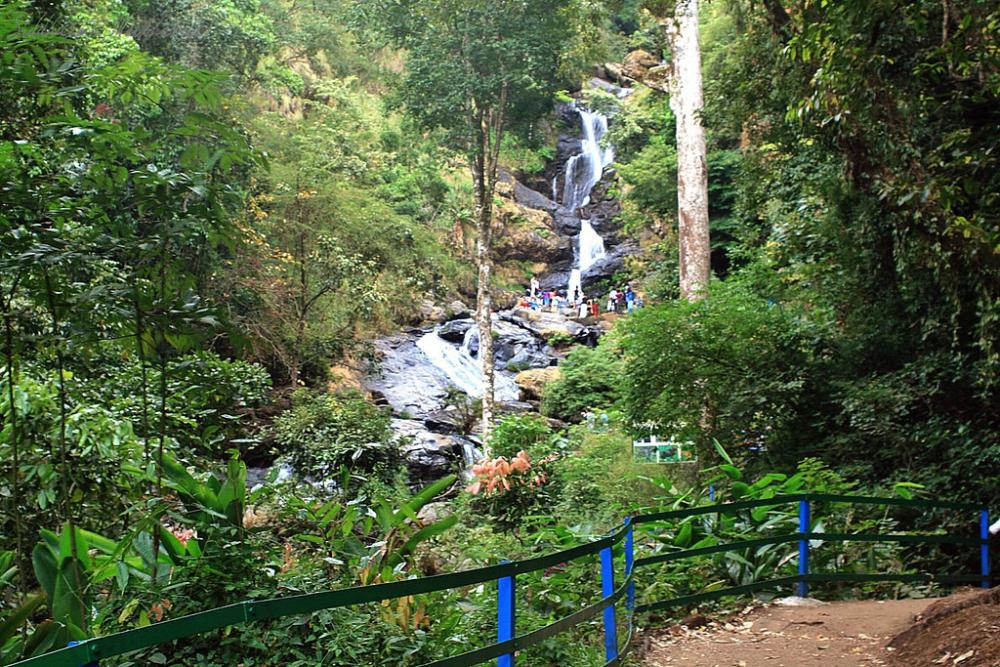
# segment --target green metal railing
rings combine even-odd
[[[96,665],[102,660],[235,625],[460,588],[496,580],[498,595],[497,643],[427,664],[423,667],[472,667],[497,658],[497,667],[514,667],[516,653],[602,614],[604,626],[605,667],[620,665],[630,646],[634,613],[686,606],[724,597],[795,585],[800,595],[807,595],[810,582],[929,582],[948,583],[977,582],[989,588],[988,511],[973,504],[909,499],[816,494],[794,494],[759,500],[734,502],[646,514],[626,519],[622,526],[599,540],[546,556],[443,575],[273,599],[246,601],[90,640],[16,663],[11,667],[76,667]],[[793,542],[799,545],[798,574],[635,606],[635,569],[660,563],[737,550]],[[811,540],[946,544],[979,546],[980,574],[812,573],[808,567]],[[709,514],[729,514],[744,510],[798,503],[799,509],[799,532],[634,558],[634,526]],[[979,538],[941,535],[812,533],[811,504],[818,502],[979,511]],[[602,599],[544,627],[520,635],[516,633],[516,577],[584,558],[600,554]],[[616,621],[617,604],[624,598],[628,630],[624,642],[619,642]],[[613,549],[624,542],[623,580],[616,586]]]

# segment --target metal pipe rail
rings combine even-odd
[[[10,667],[76,667],[98,665],[99,661],[230,626],[465,587],[491,581],[498,581],[498,642],[424,665],[424,667],[472,667],[497,658],[497,667],[514,667],[516,653],[602,614],[604,626],[605,667],[619,666],[631,643],[634,613],[660,610],[795,584],[800,595],[807,596],[810,582],[979,582],[982,587],[990,586],[989,523],[987,510],[969,503],[806,493],[656,512],[625,519],[623,525],[601,539],[549,555],[449,574],[279,598],[245,601],[82,642],[15,663]],[[762,546],[795,542],[799,544],[798,574],[681,597],[635,606],[635,569],[666,562]],[[941,575],[937,574],[813,573],[809,570],[810,540],[979,545],[980,574]],[[729,514],[745,510],[795,503],[799,504],[799,531],[795,533],[665,553],[634,559],[634,526],[709,514]],[[843,503],[972,511],[979,511],[980,538],[942,535],[813,533],[811,522],[812,503]],[[516,634],[516,577],[600,553],[602,599],[553,623],[520,635]],[[623,643],[618,642],[616,606],[624,597],[628,629]],[[624,542],[624,573],[620,585],[615,586],[614,548]]]

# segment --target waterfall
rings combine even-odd
[[[474,325],[468,329],[464,335],[462,344],[460,350],[467,356],[474,359],[478,354],[473,352],[472,346],[474,341],[478,343],[478,334],[477,327]],[[478,351],[478,345],[477,346],[477,353]]]
[[[435,331],[421,337],[417,342],[417,347],[427,356],[434,366],[445,373],[452,384],[465,393],[475,398],[481,398],[485,392],[483,376],[479,362],[468,355],[466,351],[451,344],[438,336]],[[494,392],[496,400],[500,402],[518,401],[520,394],[519,389],[512,379],[500,373],[496,373]]]
[[[594,229],[589,220],[583,220],[581,226],[581,231],[579,237],[579,266],[581,271],[585,271],[597,261],[605,256],[605,248],[603,239]]]
[[[601,180],[604,169],[614,161],[614,150],[611,146],[602,149],[600,143],[608,128],[608,118],[600,113],[577,107],[583,132],[580,153],[569,158],[566,163],[562,206],[574,212],[589,203],[591,191]],[[582,274],[596,262],[605,256],[604,240],[593,227],[589,220],[582,220],[576,254],[576,266],[572,270],[567,291],[568,298],[572,299],[577,289],[582,290]]]

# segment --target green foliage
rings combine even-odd
[[[559,481],[554,474],[553,462],[560,457],[561,444],[543,418],[536,415],[507,416],[498,423],[491,436],[490,443],[495,459],[481,461],[473,469],[477,480],[466,489],[474,495],[468,502],[472,510],[488,518],[495,530],[519,530],[529,516],[542,515],[553,502],[559,491]]]
[[[693,304],[683,302],[643,309],[627,321],[621,343],[625,351],[625,407],[635,424],[654,422],[664,431],[688,439],[714,437],[725,443],[779,448],[791,442],[806,443],[810,438],[808,412],[815,406],[822,380],[821,369],[822,338],[787,307],[769,301],[738,282],[712,285],[709,299]]]
[[[208,4],[194,3],[184,0],[156,1],[134,0],[130,3],[133,22],[131,30],[142,48],[150,52],[195,68],[225,69],[245,77],[253,75],[259,61],[270,49],[276,41],[272,20],[261,10],[262,3],[258,0],[222,0]]]
[[[552,453],[552,446],[554,434],[544,419],[536,415],[525,414],[505,417],[496,426],[491,436],[490,445],[495,456],[511,459],[520,451],[526,451],[534,458],[542,458]]]
[[[605,341],[596,348],[575,347],[560,365],[561,377],[546,386],[542,408],[544,414],[565,421],[576,422],[582,420],[586,412],[610,408],[619,400],[623,367],[612,344]]]
[[[316,394],[301,389],[292,397],[292,407],[276,419],[273,438],[298,474],[321,479],[335,475],[343,467],[363,474],[371,474],[387,482],[394,480],[399,465],[387,414],[359,395]]]
[[[271,379],[264,368],[256,364],[222,358],[212,352],[202,351],[173,360],[167,364],[168,419],[171,433],[180,446],[208,455],[217,455],[226,452],[231,441],[243,435],[241,415],[263,405],[270,395]],[[87,364],[93,369],[93,375],[81,381],[80,396],[83,401],[106,404],[114,414],[130,423],[139,436],[153,437],[153,430],[143,431],[143,391],[148,402],[154,400],[151,387],[159,387],[160,368],[147,368],[146,387],[142,385],[142,373],[138,362],[132,359],[112,365],[113,358],[98,356]]]
[[[561,494],[552,512],[554,516],[571,517],[599,526],[610,527],[653,497],[656,489],[646,478],[650,467],[634,463],[632,457],[632,437],[622,429],[613,415],[609,415],[609,428],[599,427],[602,420],[574,426],[569,439],[574,443],[573,452],[557,461],[555,473],[562,484]]]
[[[442,130],[449,144],[471,158],[478,156],[481,170],[491,158],[487,150],[491,138],[482,133],[496,132],[495,140],[502,143],[505,130],[528,131],[532,123],[549,110],[556,87],[559,62],[558,46],[572,34],[566,19],[572,4],[568,2],[473,2],[444,4],[427,0],[407,0],[403,2],[365,2],[358,8],[364,22],[371,26],[379,25],[393,43],[407,50],[407,67],[399,93],[410,115],[426,128]]]

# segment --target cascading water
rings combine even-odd
[[[476,355],[473,351],[473,345],[475,341],[477,351],[478,349],[478,332],[475,326],[473,326],[468,329],[464,335],[462,344],[460,349],[463,353],[473,359]]]
[[[417,346],[437,368],[444,372],[453,385],[470,396],[481,399],[485,392],[484,381],[480,363],[464,350],[449,343],[438,336],[435,331],[421,337],[417,342]],[[520,390],[512,379],[497,372],[495,376],[494,394],[497,401],[502,402],[518,401]]]
[[[600,182],[605,168],[614,161],[615,156],[613,147],[602,148],[600,143],[608,128],[607,117],[597,112],[576,107],[581,119],[583,134],[580,153],[569,158],[566,163],[562,206],[574,212],[589,203],[592,190]],[[606,255],[603,239],[593,227],[589,220],[582,220],[576,254],[576,266],[572,271],[567,291],[568,297],[572,299],[578,290],[582,292],[582,274],[596,262]]]

